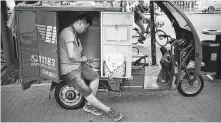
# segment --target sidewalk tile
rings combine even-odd
[[[176,91],[170,92],[156,92],[122,93],[121,98],[118,93],[113,92],[107,93],[98,93],[100,100],[109,106],[114,108],[125,116],[122,121],[125,122],[142,122],[140,121],[147,122],[190,122],[212,122],[221,121],[221,82],[213,82],[205,81],[205,87],[203,91],[198,95],[194,97],[185,97],[180,94]],[[48,92],[49,86],[40,86],[36,87],[32,87],[28,90],[22,91],[20,87],[12,87],[2,88],[2,105],[1,103],[2,108],[1,112],[2,122],[45,122],[108,122],[112,121],[107,115],[95,116],[92,114],[84,112],[82,109],[76,110],[66,110],[60,107],[56,102],[52,93],[51,96],[51,100],[48,99]]]

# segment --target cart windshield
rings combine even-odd
[[[179,24],[180,27],[184,29],[186,29],[190,31],[191,31],[190,27],[189,26],[185,20],[180,14],[171,4],[167,2],[163,2],[163,3],[168,9],[175,18]]]

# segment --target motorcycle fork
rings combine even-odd
[[[191,77],[189,76],[191,76],[188,70],[187,71],[187,66],[189,63],[191,54],[194,49],[194,47],[193,47],[190,45],[188,46],[181,51],[180,54],[180,61],[182,61],[180,66],[180,75],[182,70],[181,69],[183,67],[184,67],[186,76],[187,76],[187,80],[190,82],[188,82],[192,87],[193,85],[193,81],[191,81]],[[189,52],[185,54],[187,55],[183,56],[184,52],[187,51],[189,50],[187,49],[190,49]]]

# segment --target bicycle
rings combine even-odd
[[[157,44],[161,46],[166,46],[167,44],[167,42],[163,42],[166,44],[161,44],[162,42],[161,40],[161,43],[158,42],[160,42],[159,40],[167,39],[166,41],[168,41],[168,39],[166,38],[169,38],[165,35],[168,35],[162,30],[158,28],[160,28],[164,26],[164,22],[163,21],[159,21],[154,23],[155,25],[155,36],[158,37],[158,41],[156,39]],[[140,28],[139,30],[136,26],[134,29],[133,27],[133,33],[132,38],[135,38],[140,36]],[[150,33],[146,31],[144,33],[145,40],[146,39],[150,36]],[[139,41],[135,43],[132,44],[136,44],[141,43],[143,42],[139,42]],[[148,29],[144,29],[146,30]]]

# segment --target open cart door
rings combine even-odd
[[[59,78],[58,61],[58,57],[57,37],[57,17],[56,12],[47,12],[39,11],[37,12],[36,13],[37,21],[36,23],[38,39],[38,46],[39,52],[38,61],[40,65],[39,68],[40,73],[39,73],[42,78],[54,81],[55,82],[59,82]]]
[[[51,80],[55,82],[59,82],[58,58],[57,51],[57,29],[56,25],[57,17],[55,12],[30,11],[21,11],[21,10],[16,12],[17,32],[19,52],[20,67],[20,71],[22,78],[22,82],[21,82],[23,89],[24,90],[29,88],[34,81],[35,80],[41,80],[46,79]]]
[[[130,12],[101,12],[101,77],[120,78],[131,78],[131,69],[132,63],[131,65],[132,59],[132,34],[133,18],[133,14]],[[111,20],[114,18],[114,21]]]

